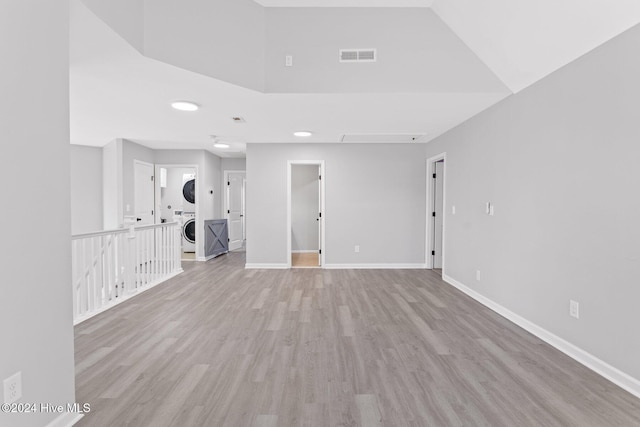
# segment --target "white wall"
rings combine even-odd
[[[320,211],[319,202],[319,167],[316,165],[292,165],[291,190],[291,207],[292,213],[291,223],[292,227],[291,231],[292,237],[292,251],[319,251],[319,225],[317,219]]]
[[[425,260],[425,144],[247,144],[247,264],[287,264],[289,256],[287,250],[287,187],[287,160],[325,160],[325,235],[326,264],[393,264],[397,265],[412,264],[423,265]],[[354,253],[354,245],[360,245],[360,253]]]
[[[640,380],[640,341],[638,337],[640,289],[640,198],[638,192],[640,181],[640,135],[638,101],[640,97],[640,26],[634,28],[516,95],[505,100],[427,145],[427,156],[447,151],[445,273],[477,292],[634,377]],[[580,320],[568,316],[569,299],[580,302]],[[495,204],[495,217],[483,214],[486,201]],[[475,279],[475,270],[481,270],[481,282]],[[451,215],[451,205],[456,205],[456,216]]]
[[[121,139],[115,139],[103,147],[103,213],[104,229],[107,230],[117,229],[123,226],[123,217],[124,213],[123,200],[122,146],[123,144]]]
[[[560,68],[640,22],[640,2],[633,0],[566,0],[545,2],[525,0],[492,0],[488,1],[466,0],[434,0],[433,9],[447,24],[505,83],[512,91],[517,92]]]
[[[221,158],[221,167],[223,171],[236,170],[242,170],[242,171],[246,170],[246,158]]]
[[[193,71],[256,90],[262,90],[264,86],[264,8],[251,0],[193,0],[186,2],[178,2],[171,0],[145,0],[144,9],[145,15],[144,52],[147,56]]]
[[[19,207],[19,223],[14,208],[1,209],[0,220],[4,225],[0,255],[2,271],[0,314],[3,334],[0,355],[0,381],[21,370],[23,396],[21,402],[64,404],[75,402],[70,243],[70,187],[68,49],[68,3],[64,1],[6,0],[0,6],[0,91],[2,98],[0,105],[0,134],[4,140],[0,144],[0,157],[3,161],[0,170],[0,199]],[[59,414],[7,414],[0,411],[0,425],[13,427],[42,426],[56,418]]]
[[[71,145],[70,149],[71,217],[71,234],[78,234],[99,231],[103,229],[103,169],[102,148],[75,145]]]
[[[428,8],[324,8],[266,8],[265,69],[266,92],[417,92],[500,92],[507,90],[498,79],[456,35]],[[374,63],[339,63],[339,49],[377,48],[378,60]],[[285,67],[285,55],[293,55],[293,67]]]
[[[144,0],[81,0],[85,5],[130,44],[139,51],[143,52],[144,42]]]

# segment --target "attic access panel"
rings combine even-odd
[[[425,134],[343,134],[340,142],[349,143],[413,143],[422,142],[426,136]]]

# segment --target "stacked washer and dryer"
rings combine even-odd
[[[195,196],[195,174],[183,174],[183,181],[182,194],[184,199],[183,201],[182,224],[182,250],[186,253],[195,253],[196,231]]]

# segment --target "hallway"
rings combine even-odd
[[[427,270],[244,270],[244,253],[231,253],[205,263],[184,263],[185,273],[75,327],[76,402],[90,402],[92,410],[76,425],[97,427],[102,426],[418,426],[486,425],[497,426],[565,426],[640,425],[640,400],[631,395],[441,281],[439,275]]]

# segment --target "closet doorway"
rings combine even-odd
[[[443,273],[444,265],[444,246],[446,185],[445,187],[446,171],[446,153],[428,159],[427,164],[427,221],[426,228],[427,232],[426,239],[426,266],[441,274]]]
[[[288,240],[289,267],[298,268],[317,268],[323,266],[325,253],[323,253],[324,244],[324,178],[323,174],[324,166],[323,161],[288,161]]]

